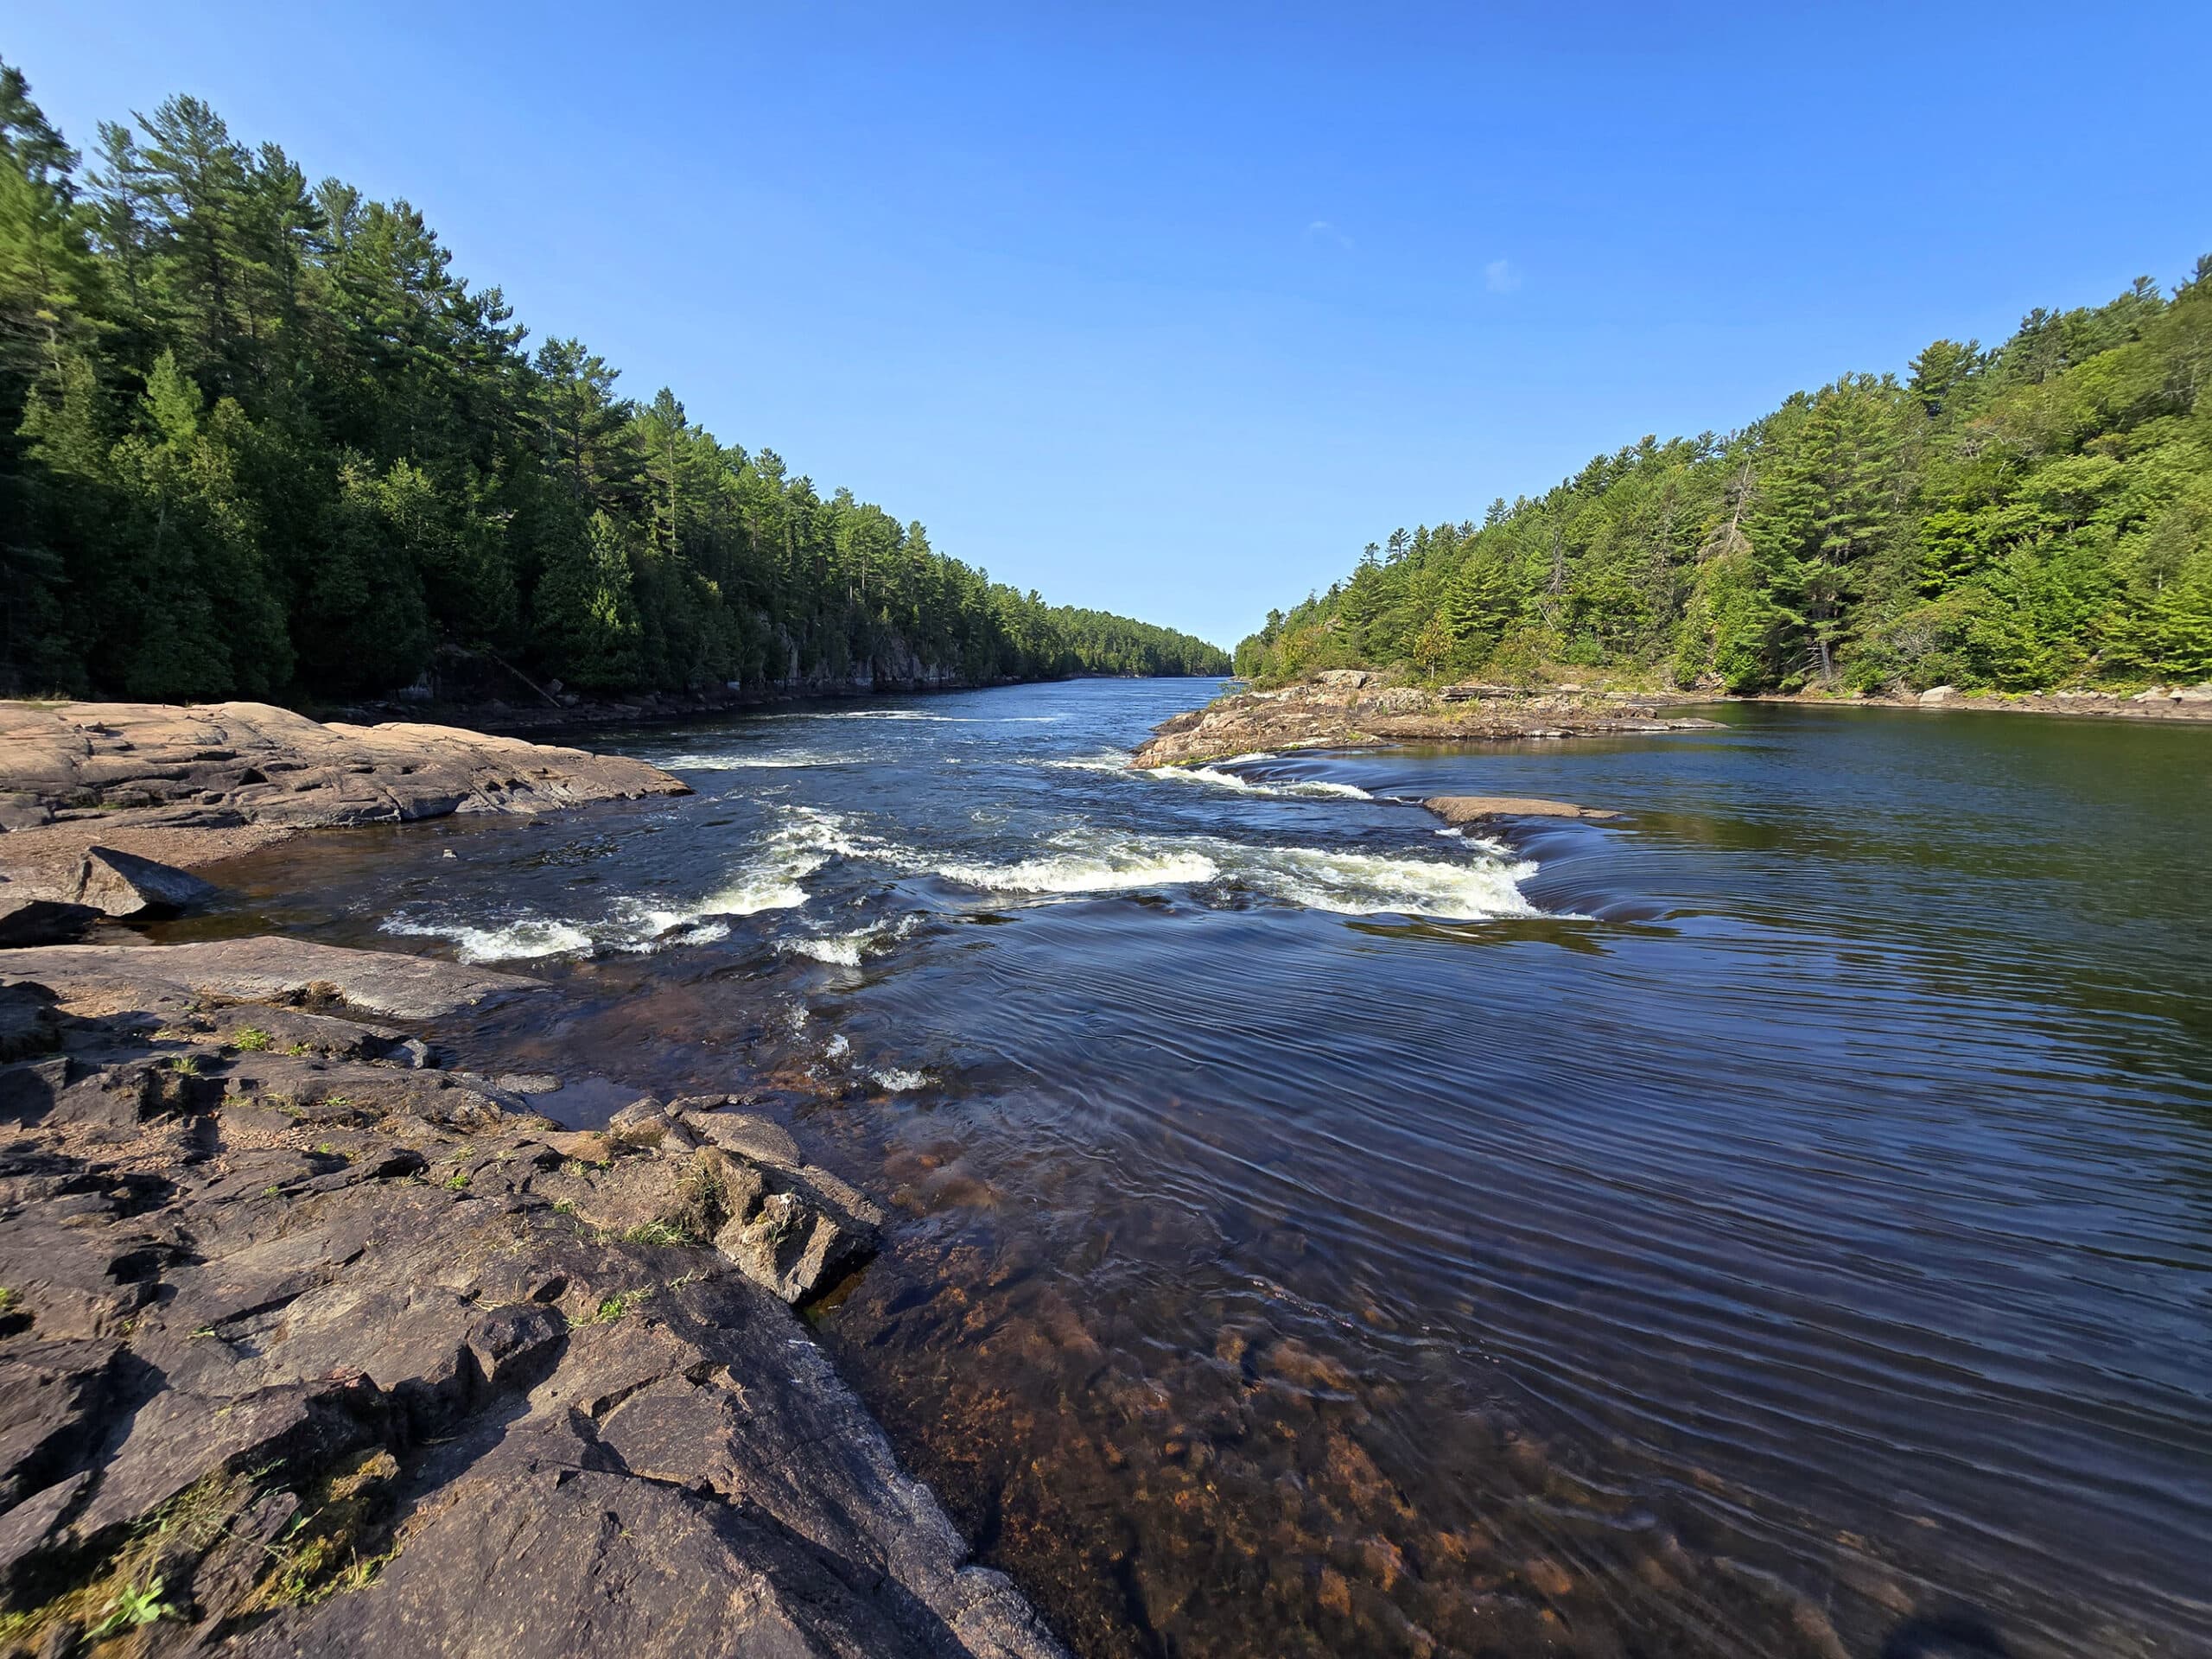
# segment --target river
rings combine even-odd
[[[744,1088],[825,1162],[893,1201],[887,1251],[810,1316],[844,1370],[973,1537],[1085,1656],[1872,1656],[1916,1618],[1955,1617],[2023,1658],[2212,1652],[2212,729],[2101,721],[1730,704],[1721,730],[1617,740],[1249,758],[1182,777],[1129,773],[1122,763],[1152,724],[1211,695],[1211,682],[1087,682],[785,709],[705,725],[579,734],[677,771],[697,795],[539,823],[463,822],[302,838],[228,867],[234,903],[197,931],[278,925],[332,941],[453,954],[558,978],[572,994],[560,1019],[506,1010],[451,1032],[454,1046],[664,1094]],[[1551,796],[1624,814],[1486,839],[1447,832],[1409,800],[1440,791]]]

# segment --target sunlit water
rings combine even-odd
[[[327,939],[453,954],[561,980],[567,1014],[508,1010],[448,1033],[460,1052],[668,1092],[748,1088],[822,1159],[895,1200],[888,1249],[815,1317],[848,1373],[976,1540],[1085,1655],[1872,1655],[1912,1616],[1970,1609],[2018,1656],[2212,1652],[2212,730],[1983,715],[1729,708],[1725,733],[1359,755],[1249,757],[1186,776],[1128,772],[1128,749],[1210,684],[1090,681],[585,735],[681,772],[697,796],[533,824],[459,823],[302,840],[233,866],[226,931],[277,922]],[[1626,815],[1484,840],[1451,834],[1406,799],[1451,791],[1557,796]]]

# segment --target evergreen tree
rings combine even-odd
[[[720,443],[666,388],[642,410],[617,393],[617,371],[575,339],[553,339],[532,354],[499,288],[471,289],[420,212],[308,175],[275,143],[247,147],[203,101],[181,96],[126,124],[102,124],[89,168],[42,117],[19,72],[0,67],[0,690],[100,690],[163,697],[365,696],[416,681],[443,646],[485,647],[592,690],[669,690],[861,674],[977,679],[1078,672],[1223,672],[1226,655],[1190,637],[1015,593],[931,548],[925,531],[842,490],[826,500],[775,454]]]
[[[2212,262],[2209,256],[2169,296],[2143,278],[2103,307],[2037,310],[1997,349],[1938,340],[1913,359],[1905,380],[1858,374],[1790,400],[1742,432],[1662,442],[1649,436],[1589,464],[1544,495],[1495,501],[1480,523],[1415,534],[1394,559],[1363,555],[1351,581],[1289,610],[1237,647],[1239,671],[1266,677],[1339,664],[1402,662],[1421,671],[1512,675],[1589,667],[1669,671],[1678,682],[1741,690],[1922,688],[1941,682],[2011,689],[2202,677],[2212,657],[2205,575],[2212,558]]]

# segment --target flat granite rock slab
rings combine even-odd
[[[0,954],[0,977],[44,983],[70,1002],[97,1001],[119,1007],[136,996],[157,1002],[185,997],[215,997],[246,1001],[284,1000],[321,992],[334,995],[353,1009],[378,1017],[408,1020],[429,1019],[550,988],[540,981],[429,957],[344,948],[283,938],[264,937],[166,945],[63,945],[25,948]]]
[[[51,891],[92,839],[137,855],[202,865],[296,830],[486,813],[533,816],[596,802],[690,794],[683,780],[642,760],[424,723],[325,724],[270,705],[235,702],[202,706],[0,703],[0,868],[44,897],[73,899],[79,894]],[[167,832],[160,845],[139,838]]]

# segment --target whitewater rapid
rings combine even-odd
[[[781,800],[767,803],[771,825],[720,879],[688,900],[614,894],[590,915],[520,907],[489,916],[454,917],[447,907],[404,907],[381,924],[387,933],[447,939],[462,961],[484,963],[699,945],[728,938],[731,923],[771,912],[802,912],[818,897],[812,880],[841,861],[876,884],[925,881],[969,893],[975,902],[1020,904],[1175,891],[1205,903],[1266,901],[1346,916],[1400,915],[1464,923],[1539,914],[1521,889],[1537,868],[1494,841],[1464,838],[1455,856],[1434,857],[1237,835],[1230,802],[1220,833],[1153,833],[1085,821],[1061,827],[994,857],[903,840],[857,813]],[[1128,772],[1124,755],[1118,770],[1141,787],[1165,783],[1265,799],[1341,802],[1396,814],[1408,809],[1326,779],[1270,783],[1215,767]],[[896,921],[828,931],[801,925],[773,940],[777,950],[846,969],[892,948],[920,919],[917,912]],[[805,751],[776,757],[703,757],[696,769],[857,764]],[[1104,772],[1104,755],[1045,761],[1047,766]],[[968,816],[983,824],[1000,820],[978,808]]]

